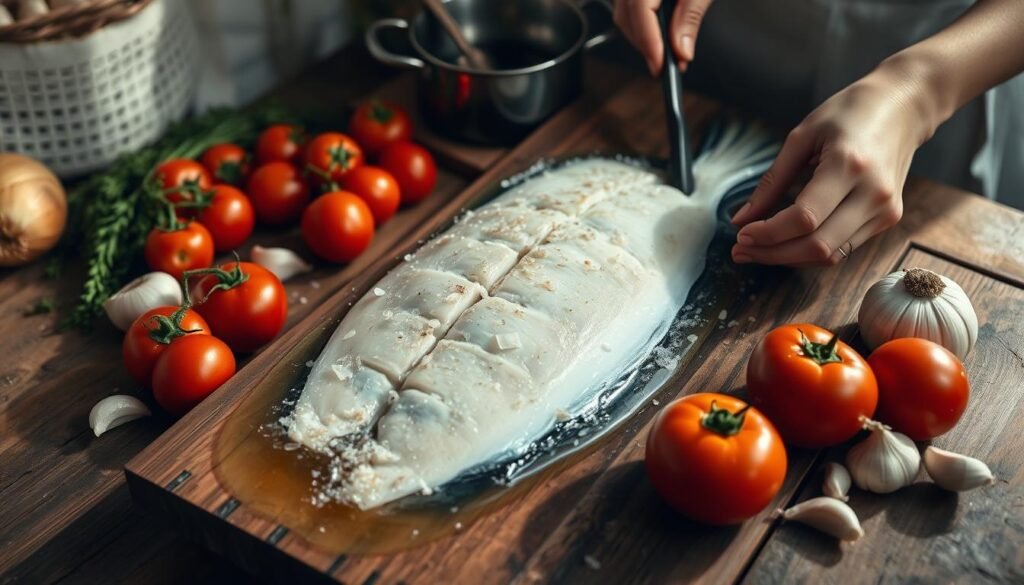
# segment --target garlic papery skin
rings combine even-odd
[[[180,283],[172,275],[162,272],[151,272],[135,279],[105,301],[104,308],[112,323],[125,332],[139,316],[151,309],[164,306],[176,306],[181,305],[183,297]]]
[[[253,262],[262,266],[272,272],[283,282],[298,274],[313,271],[313,266],[302,259],[298,254],[288,248],[266,248],[256,245],[252,248],[251,257]]]
[[[852,481],[851,476],[847,469],[841,464],[836,462],[831,462],[826,465],[825,476],[822,488],[823,493],[829,497],[840,500],[845,502],[849,500],[848,494]]]
[[[858,322],[862,338],[871,350],[890,340],[911,337],[924,338],[946,347],[962,361],[974,346],[978,337],[978,318],[969,298],[960,286],[952,280],[925,269],[914,268],[904,271],[897,271],[881,279],[869,288],[859,309]]]
[[[862,417],[864,428],[871,431],[869,436],[849,450],[846,460],[847,466],[855,484],[861,489],[881,494],[893,492],[912,483],[921,467],[921,458],[917,447],[911,439],[905,435],[893,432],[889,426]]]
[[[89,424],[97,438],[107,431],[126,423],[139,418],[152,415],[150,409],[137,398],[127,395],[113,395],[100,400],[91,410],[89,416]]]
[[[949,491],[966,491],[995,483],[995,477],[987,465],[978,459],[930,446],[924,452],[924,465],[928,474],[937,485]]]
[[[842,501],[831,497],[818,497],[803,502],[784,511],[780,510],[775,513],[787,521],[795,521],[805,524],[843,541],[854,542],[863,536],[864,532],[855,513],[849,505]]]

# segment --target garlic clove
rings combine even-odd
[[[0,26],[5,26],[14,22],[15,22],[13,16],[5,5],[0,4]]]
[[[183,297],[180,283],[172,275],[162,272],[151,272],[137,278],[130,282],[104,302],[104,309],[113,324],[125,332],[137,318],[148,310],[163,306],[176,306],[182,303]]]
[[[822,490],[825,495],[845,502],[849,500],[848,494],[852,480],[849,472],[842,464],[835,462],[829,462],[826,467],[824,480]]]
[[[313,271],[313,266],[305,261],[292,250],[285,248],[265,248],[256,244],[252,249],[251,256],[253,262],[267,269],[273,273],[283,282],[298,274]]]
[[[850,449],[847,455],[846,463],[853,480],[858,488],[880,494],[889,493],[911,484],[915,478],[921,466],[921,458],[917,447],[911,439],[905,435],[894,432],[884,424],[861,417],[864,428],[871,431],[868,437]]]
[[[945,489],[952,491],[966,491],[995,483],[995,477],[987,465],[978,459],[930,446],[924,452],[924,466],[927,472],[936,484]]]
[[[787,521],[794,521],[805,524],[843,541],[853,542],[862,537],[864,533],[856,514],[849,505],[837,499],[830,497],[817,497],[803,502],[784,511],[779,509],[775,514]]]
[[[127,395],[113,395],[100,400],[91,410],[89,416],[90,427],[98,438],[105,432],[126,423],[139,418],[152,415],[150,410],[140,399]]]

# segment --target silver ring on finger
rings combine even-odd
[[[851,241],[847,240],[845,243],[838,248],[838,252],[842,255],[844,259],[848,259],[853,252],[854,247]],[[849,245],[849,251],[844,250],[844,245]]]

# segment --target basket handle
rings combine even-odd
[[[392,28],[404,30],[408,30],[409,26],[407,20],[396,18],[389,18],[376,21],[369,27],[365,35],[365,41],[370,52],[375,58],[383,63],[401,67],[409,67],[419,69],[425,68],[425,63],[418,58],[395,53],[385,48],[381,42],[379,36],[380,31],[386,28]]]

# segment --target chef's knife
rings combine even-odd
[[[662,0],[658,13],[661,28],[664,51],[662,78],[670,150],[669,163],[669,172],[670,184],[689,194],[693,192],[694,184],[689,138],[684,116],[682,94],[683,94],[682,77],[671,41],[671,21],[677,0]]]

